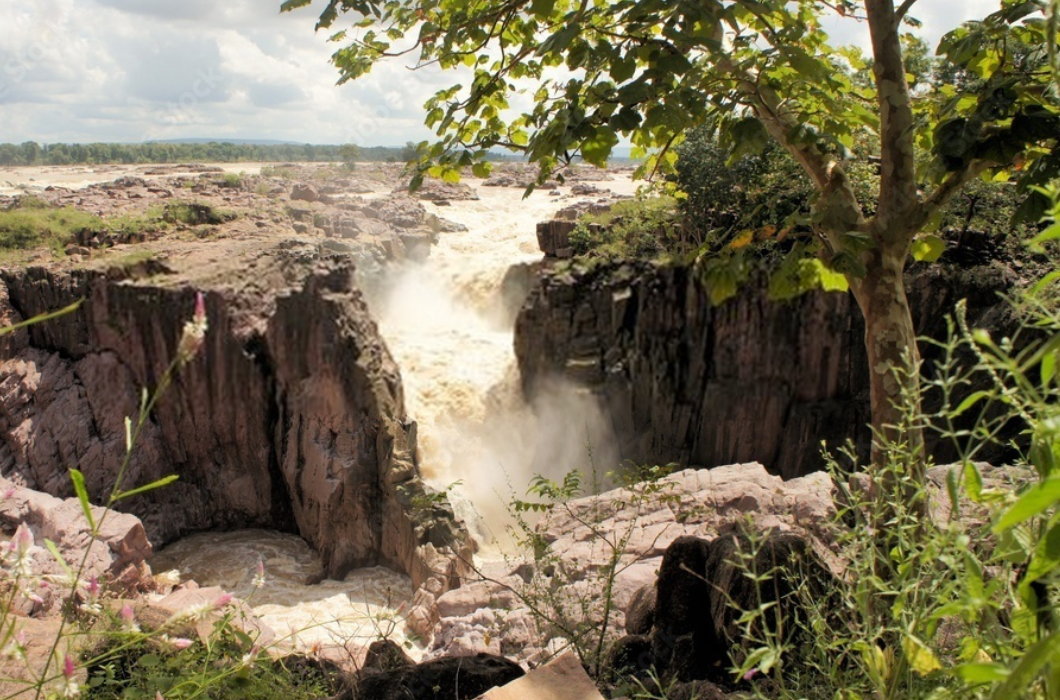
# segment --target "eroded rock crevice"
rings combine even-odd
[[[328,576],[340,578],[352,568],[383,564],[407,573],[417,586],[438,577],[437,592],[443,590],[458,563],[451,549],[466,546],[464,534],[444,509],[418,513],[408,501],[424,491],[414,459],[415,450],[405,414],[400,376],[353,281],[353,265],[343,260],[296,260],[279,254],[259,259],[255,279],[283,279],[286,285],[266,292],[251,282],[239,288],[166,279],[136,282],[114,278],[100,271],[33,268],[0,271],[4,289],[2,320],[8,324],[85,299],[77,311],[5,337],[0,351],[0,473],[28,487],[60,496],[72,495],[68,468],[83,470],[94,502],[105,501],[125,458],[125,417],[137,418],[142,387],[157,388],[173,356],[184,324],[193,313],[196,287],[204,290],[209,326],[202,351],[178,373],[152,411],[129,463],[123,489],[141,485],[171,474],[179,475],[177,483],[121,503],[120,508],[139,516],[156,547],[195,531],[260,527],[298,533],[320,552]],[[442,540],[451,547],[435,547],[430,540]]]

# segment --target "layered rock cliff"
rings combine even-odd
[[[769,301],[761,285],[749,284],[736,298],[713,308],[696,274],[688,267],[626,263],[558,268],[543,276],[523,307],[516,324],[515,347],[526,396],[546,390],[557,376],[594,392],[612,421],[622,457],[641,463],[677,463],[703,466],[758,461],[787,479],[821,468],[820,444],[824,440],[834,447],[851,437],[864,455],[870,440],[867,369],[862,318],[849,294],[810,293],[788,302]],[[1004,332],[1013,323],[998,293],[1011,288],[1015,276],[1003,266],[965,268],[939,265],[917,270],[908,277],[907,289],[918,335],[945,337],[947,316],[958,299],[967,298],[969,322]],[[944,445],[931,444],[940,459],[948,458]],[[923,348],[926,361],[932,358],[931,348]]]
[[[399,374],[352,280],[354,272],[348,262],[315,259],[274,248],[223,272],[200,269],[194,276],[166,275],[138,282],[98,270],[33,268],[0,271],[5,293],[0,296],[0,310],[7,324],[86,299],[77,311],[2,338],[0,369],[0,473],[29,487],[62,496],[72,494],[67,468],[83,470],[94,501],[104,502],[125,457],[125,417],[136,419],[142,387],[155,388],[174,354],[184,322],[191,317],[197,287],[205,292],[209,328],[201,353],[183,368],[154,408],[130,460],[123,488],[131,488],[173,473],[178,482],[119,505],[140,517],[156,546],[198,530],[262,527],[297,532],[321,553],[328,576],[341,578],[351,568],[383,563],[408,573],[417,586],[435,577],[440,591],[456,565],[448,546],[466,540],[444,507],[414,508],[413,503],[429,502],[415,464],[415,432],[405,415]]]

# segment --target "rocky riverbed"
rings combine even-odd
[[[568,645],[586,619],[593,619],[607,645],[631,631],[661,660],[654,623],[644,618],[669,546],[685,537],[715,539],[751,517],[759,528],[797,536],[834,576],[843,572],[829,539],[835,486],[818,468],[820,440],[853,437],[865,448],[866,380],[858,320],[846,295],[813,294],[785,304],[770,302],[753,285],[725,307],[711,308],[692,268],[676,265],[567,263],[569,220],[550,221],[557,211],[598,208],[635,188],[626,176],[587,171],[521,199],[529,174],[518,166],[460,185],[432,184],[410,197],[396,166],[362,166],[353,171],[289,164],[235,174],[207,166],[148,166],[108,173],[75,173],[62,185],[0,173],[0,207],[16,206],[21,196],[144,225],[133,231],[115,225],[80,231],[63,252],[32,251],[0,270],[0,321],[7,326],[83,299],[79,309],[0,338],[0,530],[31,534],[35,560],[52,579],[60,575],[43,550],[45,537],[76,557],[88,531],[66,469],[81,468],[93,501],[103,502],[126,456],[125,418],[137,416],[141,389],[159,387],[201,292],[209,325],[201,350],[177,373],[149,417],[126,471],[127,489],[175,473],[177,483],[125,501],[91,558],[94,574],[114,584],[113,595],[201,603],[200,582],[247,596],[260,626],[285,636],[284,626],[317,622],[346,604],[366,608],[362,619],[322,630],[357,647],[306,635],[301,646],[331,647],[331,658],[359,666],[371,635],[419,641],[415,656],[434,660],[492,652],[534,667]],[[555,478],[595,460],[604,470],[626,458],[643,463],[670,463],[677,472],[653,484],[572,502],[523,530],[505,506],[535,472]],[[972,322],[1004,329],[1011,321],[997,295],[1016,281],[1003,263],[919,269],[909,280],[920,331],[938,334],[951,302],[967,296]],[[58,598],[20,599],[18,612],[45,642]],[[499,535],[510,526],[538,549],[530,557]],[[275,588],[254,592],[255,551]],[[560,625],[543,623],[541,596],[567,617]],[[611,572],[616,574],[610,597],[599,595]],[[150,562],[179,576],[157,578]],[[155,561],[151,549],[176,542]]]

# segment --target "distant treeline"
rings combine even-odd
[[[338,161],[383,161],[404,162],[410,159],[416,150],[412,143],[402,147],[359,147],[351,144],[341,145],[257,144],[222,142],[184,143],[159,142],[139,143],[39,144],[31,140],[20,144],[0,143],[0,165],[134,164],[147,163],[265,161],[270,162],[301,161],[333,162]]]

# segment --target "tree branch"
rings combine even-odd
[[[874,71],[880,115],[881,165],[879,202],[873,224],[872,234],[881,244],[904,246],[907,242],[898,238],[907,234],[907,227],[902,224],[919,205],[916,182],[915,123],[910,94],[906,80],[897,20],[893,0],[865,0],[874,57]],[[912,4],[912,0],[907,0],[903,6]]]
[[[900,23],[916,1],[917,0],[905,0],[895,13],[895,19],[896,27]]]
[[[978,176],[990,167],[990,163],[983,161],[970,161],[962,169],[950,172],[940,184],[918,207],[917,211],[908,224],[911,230],[910,236],[914,235],[958,192],[970,181]]]

